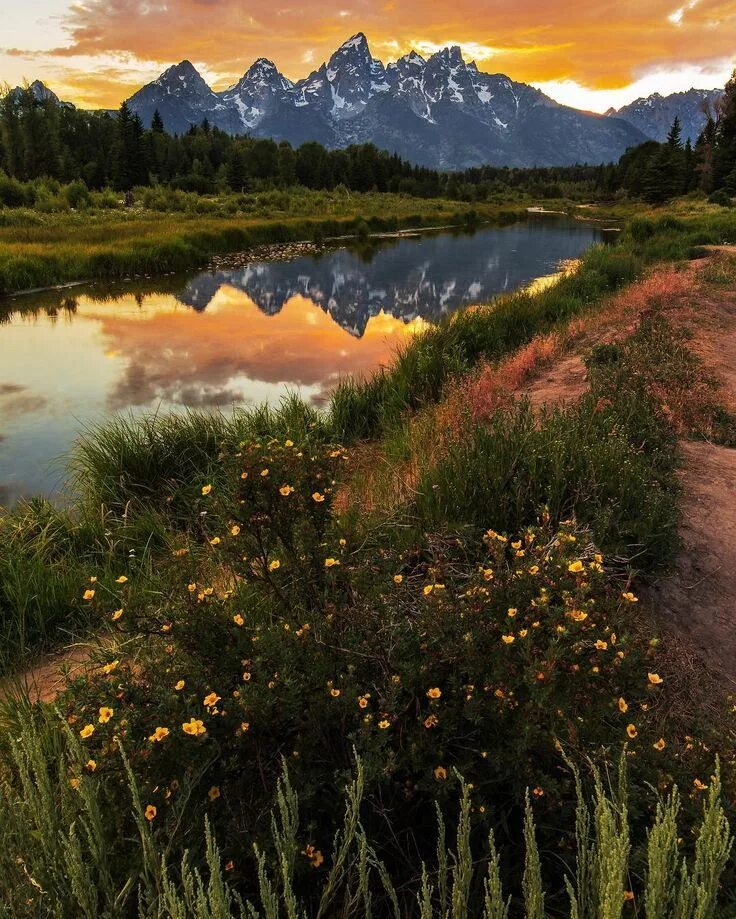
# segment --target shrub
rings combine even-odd
[[[719,189],[711,194],[708,199],[708,202],[726,208],[730,208],[734,206],[732,197],[723,189]]]
[[[90,193],[85,183],[81,180],[76,180],[64,187],[63,192],[64,197],[69,207],[78,209],[88,207],[90,203],[91,199]]]

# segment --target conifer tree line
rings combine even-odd
[[[0,189],[0,204],[19,206],[27,203],[19,183],[48,178],[64,183],[84,183],[87,189],[114,188],[122,193],[139,186],[159,185],[205,194],[303,186],[312,189],[332,189],[339,185],[353,191],[391,191],[423,197],[442,197],[481,202],[511,190],[548,198],[625,193],[657,203],[695,190],[726,199],[736,194],[736,73],[715,111],[708,111],[706,124],[696,143],[683,142],[680,123],[676,117],[665,143],[649,141],[627,151],[616,165],[525,168],[485,166],[458,172],[443,172],[414,165],[369,143],[331,151],[313,141],[295,148],[286,142],[229,135],[203,121],[180,136],[168,134],[157,111],[148,130],[124,101],[117,114],[84,111],[57,104],[53,99],[38,99],[29,88],[0,93],[0,173],[7,177]]]
[[[627,151],[620,160],[613,180],[614,190],[622,188],[632,195],[654,202],[661,202],[694,191],[700,191],[724,203],[736,194],[736,73],[734,73],[715,109],[706,108],[706,123],[694,146],[688,138],[683,144],[680,120],[676,116],[664,143],[650,141]]]
[[[445,173],[415,165],[369,144],[352,146],[343,150],[329,150],[313,141],[295,148],[286,142],[228,135],[204,121],[181,136],[169,135],[157,111],[148,130],[124,102],[115,116],[59,106],[51,100],[38,100],[29,89],[5,93],[0,102],[0,169],[11,179],[26,182],[46,177],[65,183],[83,181],[90,190],[110,187],[120,191],[155,184],[206,194],[221,191],[250,191],[299,185],[313,189],[331,189],[339,185],[355,191],[390,191],[422,197],[445,197],[467,200],[482,200],[509,187],[530,190],[541,197],[562,197],[567,185],[586,183],[592,191],[601,176],[601,168],[588,166],[528,169],[489,166],[458,173]]]

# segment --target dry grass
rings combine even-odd
[[[340,499],[344,508],[351,507],[363,513],[399,508],[413,496],[422,472],[436,464],[447,452],[450,445],[458,442],[472,425],[485,423],[498,409],[509,406],[545,371],[568,353],[588,351],[595,343],[616,341],[630,334],[637,319],[648,310],[680,307],[691,302],[698,292],[697,268],[690,264],[683,267],[668,265],[658,267],[644,278],[604,301],[594,314],[572,320],[561,330],[539,335],[500,362],[486,363],[451,387],[447,398],[408,419],[403,429],[382,443],[369,443],[356,451],[354,459],[355,473]]]

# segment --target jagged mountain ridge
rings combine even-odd
[[[44,102],[49,101],[64,108],[72,109],[76,108],[72,103],[61,100],[56,93],[40,80],[35,80],[27,87],[30,91],[37,102]],[[15,100],[19,99],[24,90],[23,87],[18,86],[10,90],[10,96]]]
[[[446,169],[460,169],[487,163],[520,166],[607,162],[618,158],[625,149],[643,141],[646,136],[623,120],[581,112],[561,105],[530,85],[513,81],[507,75],[482,73],[474,62],[466,63],[458,47],[445,48],[426,59],[414,51],[387,66],[372,56],[365,34],[359,33],[347,41],[322,66],[294,84],[282,75],[272,62],[259,58],[235,85],[220,93],[212,91],[188,60],[174,66],[129,99],[129,106],[148,124],[157,108],[168,130],[180,133],[204,119],[230,133],[287,140],[296,145],[313,139],[331,148],[370,142],[419,164]]]
[[[680,118],[683,142],[689,139],[694,145],[706,122],[708,109],[712,114],[718,101],[723,95],[723,89],[692,89],[684,92],[678,92],[665,96],[655,93],[647,97],[642,97],[619,109],[608,109],[607,116],[626,120],[644,133],[647,137],[661,142],[665,140],[676,115]]]
[[[529,250],[530,238],[528,224],[520,223],[509,227],[486,229],[458,241],[447,235],[426,236],[419,240],[400,240],[380,247],[369,262],[344,247],[326,253],[319,259],[306,255],[284,262],[248,262],[240,266],[203,273],[191,279],[177,297],[179,301],[203,313],[223,286],[244,292],[266,316],[276,316],[291,298],[298,295],[312,301],[348,333],[361,338],[371,318],[383,312],[407,323],[418,317],[434,322],[473,303],[486,302],[498,293],[517,289],[540,274],[540,262]],[[535,239],[543,240],[544,262],[541,273],[552,272],[567,259],[576,258],[587,245],[600,239],[598,228],[581,223],[573,226],[550,217],[534,223]]]

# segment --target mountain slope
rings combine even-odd
[[[705,90],[691,89],[686,92],[681,92],[663,96],[658,93],[639,99],[617,110],[609,109],[606,116],[623,119],[633,125],[649,138],[662,142],[666,139],[669,130],[676,116],[680,118],[683,142],[689,138],[694,145],[706,122],[706,112],[708,108],[712,111],[717,101],[724,94],[722,89]]]
[[[167,129],[179,134],[206,117],[212,124],[231,133],[286,140],[296,145],[314,139],[331,148],[369,142],[423,165],[449,170],[487,164],[522,166],[605,162],[617,159],[627,147],[641,143],[646,137],[627,121],[584,113],[558,104],[538,90],[500,74],[485,74],[473,63],[465,63],[459,47],[445,48],[425,60],[416,51],[387,66],[372,56],[366,37],[360,32],[347,41],[322,66],[295,84],[283,76],[271,61],[259,58],[236,84],[224,92],[214,93],[188,60],[174,66],[129,99],[130,106],[148,125],[157,108]]]

